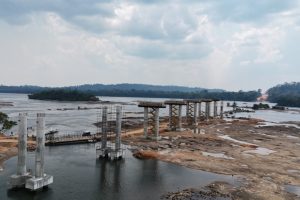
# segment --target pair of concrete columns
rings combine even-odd
[[[116,106],[116,118],[115,137],[115,147],[114,149],[108,148],[107,144],[108,124],[108,106],[107,108],[106,106],[102,108],[102,132],[101,143],[101,147],[98,147],[96,150],[97,157],[102,158],[118,159],[122,157],[123,157],[124,152],[122,148],[121,147],[121,136],[122,116],[122,107],[120,106]]]
[[[139,107],[143,107],[144,109],[144,137],[156,140],[158,140],[160,139],[159,132],[159,112],[160,108],[166,108],[166,106],[161,102],[148,102],[144,101],[146,102],[139,102],[138,108]]]
[[[19,113],[19,125],[18,148],[18,155],[17,170],[17,174],[11,176],[10,184],[13,188],[18,187],[23,187],[25,184],[25,188],[32,190],[36,190],[46,186],[53,182],[53,177],[48,175],[44,174],[44,160],[45,138],[45,113],[38,113],[37,116],[36,142],[35,165],[35,175],[33,176],[27,172],[26,164],[27,156],[27,113]]]

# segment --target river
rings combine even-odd
[[[96,159],[95,144],[83,144],[81,145],[72,145],[66,146],[46,147],[45,154],[45,172],[54,176],[54,182],[48,189],[34,193],[23,189],[15,191],[8,190],[7,182],[10,175],[15,173],[17,158],[14,157],[5,162],[4,171],[0,173],[0,199],[37,200],[41,199],[46,200],[86,200],[147,200],[160,199],[161,195],[169,191],[176,191],[184,188],[204,186],[215,181],[225,181],[234,184],[238,184],[238,179],[234,177],[215,174],[198,170],[188,169],[188,168],[156,160],[140,160],[133,157],[129,151],[126,152],[125,159],[117,161],[105,161]],[[33,169],[34,157],[34,153],[29,153],[28,158],[28,168]]]

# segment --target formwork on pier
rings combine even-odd
[[[98,119],[97,125],[98,123],[98,128],[97,135],[101,135],[101,145],[97,146],[96,149],[96,154],[98,158],[103,158],[115,160],[116,159],[120,159],[124,157],[125,151],[121,143],[122,125],[122,119],[124,116],[122,109],[122,106],[104,106],[101,110],[98,115]],[[110,140],[114,139],[114,143]]]
[[[186,106],[186,122],[188,126],[194,126],[196,127],[198,123],[197,122],[197,112],[198,104],[202,102],[201,101],[196,99],[187,99],[189,100],[185,100]]]
[[[203,99],[200,101],[205,103],[205,120],[207,120],[208,121],[210,117],[210,105],[211,107],[210,103],[214,101],[211,99]]]
[[[162,108],[166,108],[166,106],[161,102],[150,102],[142,101],[144,102],[139,102],[138,107],[143,107],[144,109],[144,137],[147,138],[151,139],[158,140],[160,139],[159,132],[159,109]]]
[[[172,131],[182,131],[182,106],[186,105],[187,104],[183,101],[169,100],[164,102],[165,105],[169,105],[169,129]]]

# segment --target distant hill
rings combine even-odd
[[[29,85],[19,86],[8,86],[0,85],[0,93],[21,93],[28,94],[32,93],[39,92],[46,89],[50,89],[51,88],[45,87],[33,86]]]
[[[34,86],[0,86],[0,93],[25,93],[29,94],[52,90],[57,90],[61,89],[66,90],[82,92],[86,92],[93,95],[100,96],[127,97],[136,97],[159,98],[172,98],[189,99],[210,98],[218,99],[236,101],[255,101],[260,95],[260,91],[250,91],[228,92],[224,90],[218,89],[207,89],[196,87],[170,86],[149,85],[143,84],[117,84],[113,85],[93,84],[88,84],[84,85],[74,86],[55,88],[51,88]]]
[[[198,87],[194,87],[174,86],[165,86],[157,85],[137,84],[132,84],[124,83],[122,84],[112,84],[108,85],[100,84],[90,84],[75,86],[67,87],[67,88],[80,90],[81,91],[85,91],[89,90],[90,91],[111,90],[123,90],[128,91],[132,90],[143,91],[151,91],[172,92],[199,92],[205,90],[209,92],[221,92],[225,90],[217,89],[207,89]]]
[[[268,100],[271,102],[276,103],[281,106],[287,106],[296,107],[300,107],[300,82],[293,82],[291,83],[286,83],[270,88],[267,92],[268,96]]]
[[[144,84],[129,84],[125,83],[123,84],[112,84],[108,85],[100,84],[88,84],[75,86],[63,87],[43,87],[27,85],[23,86],[8,86],[0,85],[0,93],[26,93],[24,94],[39,92],[46,89],[75,89],[79,91],[90,91],[94,92],[103,91],[110,91],[114,90],[123,91],[150,91],[173,92],[199,92],[205,90],[209,92],[222,92],[225,90],[219,89],[207,89],[196,87],[173,86],[150,85]]]

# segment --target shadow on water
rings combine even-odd
[[[121,181],[122,173],[125,161],[123,160],[110,161],[102,159],[97,159],[96,162],[96,174],[98,174],[97,179],[97,184],[99,187],[99,191],[100,193],[105,194],[105,198],[110,199],[119,199],[118,195],[119,196],[120,196],[122,191]]]
[[[37,200],[41,199],[46,200],[68,199],[77,200],[89,199],[94,200],[109,200],[107,199],[121,200],[160,199],[160,196],[167,192],[192,187],[199,187],[207,185],[215,181],[223,181],[235,184],[237,178],[202,171],[198,170],[194,170],[168,163],[155,160],[139,160],[133,157],[129,151],[127,152],[124,160],[110,161],[96,159],[95,144],[84,144],[79,145],[50,147],[46,147],[45,154],[46,167],[45,172],[54,176],[54,183],[50,185],[48,189],[36,192],[30,192],[24,189],[14,190],[7,190],[7,182],[11,174],[15,174],[17,159],[16,157],[9,159],[5,164],[5,170],[0,173],[0,199],[4,200],[8,199]],[[34,169],[34,153],[28,153],[28,169]]]
[[[7,197],[10,199],[14,199],[18,200],[23,199],[30,199],[34,200],[43,199],[43,198],[51,196],[52,192],[53,194],[53,189],[49,187],[46,187],[38,191],[31,191],[27,190],[24,188],[8,189],[7,192]]]

